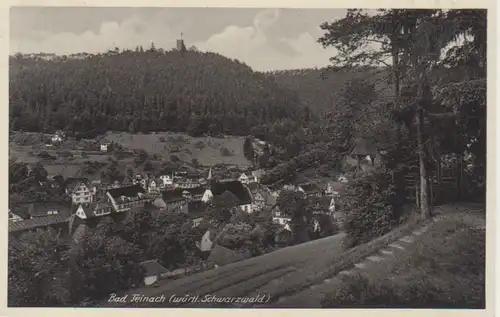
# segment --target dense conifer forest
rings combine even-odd
[[[174,50],[166,52],[153,47],[145,51],[141,49],[121,51],[117,49],[103,54],[79,54],[78,58],[65,56],[48,59],[35,56],[10,56],[10,130],[38,131],[49,132],[60,129],[75,133],[92,131],[97,133],[109,130],[135,132],[164,131],[187,132],[193,135],[212,134],[248,135],[252,126],[272,123],[285,118],[304,123],[310,119],[310,110],[300,105],[296,94],[289,89],[278,86],[273,78],[257,72],[239,61],[226,58],[218,54],[189,51],[184,54]]]

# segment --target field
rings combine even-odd
[[[243,156],[243,138],[230,136],[223,138],[201,137],[193,138],[185,134],[164,132],[151,134],[135,134],[116,132],[108,132],[105,136],[95,140],[88,140],[76,141],[72,138],[56,147],[46,147],[43,142],[48,139],[50,135],[39,133],[25,133],[17,132],[10,136],[9,153],[9,158],[18,161],[33,165],[40,161],[50,176],[60,174],[64,177],[83,176],[92,176],[83,174],[80,170],[85,161],[89,161],[105,163],[115,156],[111,154],[100,153],[96,151],[78,151],[77,148],[81,148],[91,143],[100,142],[114,142],[120,144],[125,150],[145,150],[152,157],[154,156],[153,162],[159,163],[169,161],[175,155],[179,160],[190,164],[195,158],[202,166],[210,166],[218,164],[226,164],[244,168],[249,167],[249,161]],[[119,164],[125,169],[132,168],[134,157],[121,158]],[[44,151],[56,158],[52,160],[39,158],[36,154]],[[64,158],[60,153],[73,153],[73,158]],[[222,148],[227,149],[224,156],[221,152]],[[83,152],[83,157],[79,154]]]
[[[155,154],[165,159],[169,159],[170,155],[175,155],[182,161],[189,162],[193,159],[197,159],[201,165],[208,166],[222,163],[227,164],[236,165],[242,167],[249,165],[249,161],[243,156],[243,148],[244,138],[238,137],[228,136],[224,138],[204,137],[191,137],[185,134],[178,133],[162,132],[151,134],[133,134],[122,132],[108,132],[105,137],[106,140],[116,142],[129,149],[142,149],[151,154]],[[226,156],[221,155],[221,148],[227,148],[232,155]]]

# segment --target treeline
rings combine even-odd
[[[109,130],[136,132],[165,131],[188,132],[194,136],[206,133],[214,135],[218,134],[247,135],[253,126],[272,123],[279,119],[287,118],[300,122],[307,122],[310,117],[309,111],[300,106],[294,91],[278,86],[272,78],[256,72],[241,62],[226,58],[218,54],[189,51],[183,56],[177,51],[164,52],[153,48],[146,51],[112,51],[105,54],[89,55],[77,59],[64,57],[48,60],[35,56],[17,55],[9,59],[10,85],[9,91],[10,111],[10,129],[15,130],[52,132],[61,129],[72,133],[92,131],[98,133]]]
[[[329,67],[317,68],[266,72],[266,76],[274,78],[277,83],[283,87],[295,91],[302,106],[310,108],[314,112],[334,111],[343,105],[339,102],[339,98],[342,94],[342,88],[350,82],[356,80],[364,79],[376,84],[376,89],[382,93],[391,87],[388,81],[388,71],[386,68],[374,67],[357,67],[351,68]]]
[[[318,149],[299,155],[292,159],[286,162],[279,164],[276,166],[263,176],[261,182],[264,184],[272,184],[277,182],[281,180],[289,180],[295,176],[297,172],[307,168],[315,166],[322,162],[326,159],[328,155],[327,151],[319,149]]]

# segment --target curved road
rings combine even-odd
[[[341,241],[345,234],[341,233],[333,236],[285,248],[257,257],[245,260],[176,280],[167,280],[161,281],[159,286],[128,290],[127,303],[104,303],[99,307],[229,307],[241,307],[241,305],[234,304],[208,303],[173,303],[168,300],[173,296],[178,297],[198,295],[200,299],[207,295],[214,295],[220,298],[228,296],[233,297],[254,295],[266,298],[266,304],[276,302],[279,296],[295,288],[316,282],[314,278],[318,273],[327,269],[330,263],[337,261],[342,253]],[[130,302],[134,293],[149,297],[162,295],[167,299],[160,303],[138,302]],[[247,303],[245,306],[251,307],[256,305]],[[122,297],[126,293],[117,295]]]

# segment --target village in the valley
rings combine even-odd
[[[481,9],[356,9],[202,8],[26,7],[10,9],[11,27],[9,64],[8,275],[8,307],[287,308],[408,308],[483,309],[487,306],[486,279],[487,125],[487,19],[491,13]]]
[[[164,167],[157,171],[153,170],[133,173],[129,170],[123,180],[110,182],[98,176],[88,177],[53,175],[47,174],[45,180],[40,181],[38,185],[61,193],[58,198],[39,201],[25,201],[11,202],[9,210],[9,235],[13,238],[29,231],[51,227],[57,230],[74,244],[81,243],[97,223],[109,221],[110,217],[119,222],[117,215],[124,215],[135,209],[144,208],[145,204],[155,213],[184,213],[190,220],[196,236],[196,243],[201,259],[195,266],[168,270],[154,259],[145,259],[141,264],[146,271],[145,284],[153,284],[160,275],[169,278],[195,271],[221,266],[249,257],[217,244],[217,234],[224,232],[224,228],[217,228],[207,217],[210,204],[216,197],[232,203],[232,212],[243,212],[248,214],[263,213],[271,216],[274,227],[274,245],[278,248],[290,245],[292,241],[291,215],[281,211],[277,203],[280,191],[284,189],[301,193],[305,199],[314,200],[314,206],[309,210],[312,214],[311,230],[319,236],[319,232],[328,228],[331,234],[342,218],[342,214],[336,207],[335,198],[348,180],[342,175],[333,180],[324,179],[312,180],[291,184],[278,183],[270,186],[263,185],[260,181],[266,171],[252,166],[256,165],[251,163],[244,169],[228,164],[215,164],[211,166],[195,166],[177,162],[176,167]],[[113,153],[127,153],[145,155],[145,151],[129,151],[116,143],[101,139],[91,143],[92,150],[72,151],[79,154],[109,155]],[[64,132],[59,131],[50,136],[42,148],[45,156],[49,153],[64,153],[65,144],[75,139],[67,137]],[[269,145],[263,141],[252,137],[252,143],[255,159],[263,154],[264,148]],[[28,177],[36,173],[37,163],[28,168]],[[157,274],[158,269],[163,273]]]

